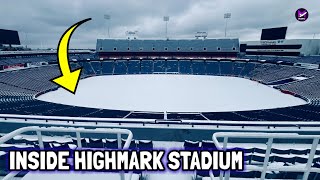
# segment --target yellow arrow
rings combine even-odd
[[[83,20],[73,25],[67,30],[65,31],[60,40],[58,46],[57,51],[58,61],[60,69],[62,75],[51,80],[53,82],[70,92],[74,94],[75,94],[78,85],[79,79],[82,69],[83,68],[79,68],[71,72],[70,66],[69,65],[68,54],[69,42],[72,35],[76,28],[82,24],[92,19],[90,18]]]

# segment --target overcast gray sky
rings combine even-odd
[[[107,35],[107,24],[103,17],[105,13],[111,15],[110,27],[111,37],[116,38],[125,38],[125,32],[137,30],[140,38],[161,38],[165,36],[165,25],[163,21],[163,15],[169,15],[170,19],[168,27],[168,33],[170,38],[193,38],[195,31],[207,31],[210,38],[219,38],[224,36],[224,32],[225,22],[223,18],[224,13],[228,12],[232,13],[232,17],[228,23],[228,35],[234,37],[239,37],[241,41],[248,40],[258,40],[260,37],[261,29],[265,28],[281,26],[289,26],[287,38],[313,38],[314,33],[318,33],[315,38],[320,38],[320,0],[314,0],[199,0],[85,0],[6,0],[1,2],[0,9],[0,28],[18,30],[20,36],[21,42],[35,48],[40,47],[49,48],[56,48],[59,39],[63,32],[71,25],[85,18],[92,18],[92,20],[84,24],[77,29],[72,38],[70,48],[95,48],[96,39],[106,37]],[[294,15],[297,8],[304,8],[308,10],[310,15],[308,20],[304,22],[300,22],[296,20]]]

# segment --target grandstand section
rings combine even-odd
[[[52,63],[56,64],[57,60],[56,50],[42,50],[38,51],[0,51],[0,70],[7,69],[3,66],[8,65],[15,65],[20,64],[24,67],[28,67],[28,63],[35,64],[42,62],[47,63]],[[69,52],[69,56],[70,60],[81,60],[94,59],[96,55],[89,50],[72,50],[70,51]]]
[[[59,91],[57,86],[49,81],[59,74],[59,69],[55,62],[18,69],[5,70],[0,73],[1,98],[0,107],[0,121],[4,127],[1,131],[2,135],[21,127],[31,125],[48,126],[70,127],[103,128],[120,128],[129,129],[134,135],[134,139],[130,144],[130,148],[150,147],[154,149],[187,149],[191,147],[202,148],[213,148],[222,147],[226,141],[218,138],[220,146],[212,141],[211,137],[214,132],[266,132],[282,132],[284,136],[294,132],[305,135],[311,134],[312,138],[319,134],[320,121],[319,116],[319,85],[320,73],[318,69],[299,66],[293,63],[285,64],[270,60],[266,61],[242,59],[134,59],[99,60],[95,59],[85,60],[79,58],[70,62],[72,69],[83,67],[81,78],[83,82],[92,78],[108,78],[138,76],[161,76],[172,77],[176,76],[196,78],[204,77],[209,78],[244,78],[243,81],[254,81],[250,83],[261,85],[288,96],[294,96],[303,100],[308,103],[294,106],[259,110],[203,112],[170,112],[127,110],[121,110],[111,107],[107,109],[69,105],[41,101],[36,98],[48,92],[53,93]],[[213,179],[222,176],[232,179],[251,179],[264,177],[268,179],[300,179],[304,177],[314,180],[319,178],[319,148],[311,141],[302,141],[296,137],[291,141],[274,141],[267,161],[264,157],[269,151],[264,141],[256,141],[252,138],[249,143],[242,144],[243,139],[236,141],[229,138],[228,147],[244,147],[247,170],[238,173],[198,171],[179,173],[167,173],[136,172],[123,174],[126,179],[148,179],[153,180],[158,178],[179,179]],[[76,149],[80,147],[110,149],[118,147],[114,137],[106,137],[87,135],[78,143],[75,137],[65,136],[59,138],[61,134],[43,133],[43,147],[57,149]],[[10,149],[38,148],[42,146],[36,140],[38,136],[28,135],[17,136],[4,144],[0,144],[0,166],[5,167],[6,152]],[[22,179],[79,178],[78,174],[43,174],[27,172],[14,172],[13,174],[2,168],[0,176],[15,176]],[[121,179],[120,173],[99,173],[94,178],[104,178]],[[87,178],[93,178],[91,173],[85,173],[80,177]],[[265,170],[265,162],[268,162]]]
[[[73,68],[80,67],[84,68],[81,77],[84,78],[100,75],[152,74],[154,73],[171,74],[172,69],[176,69],[178,74],[219,76],[231,76],[249,79],[255,81],[268,85],[281,80],[304,75],[306,78],[287,83],[284,81],[279,84],[270,86],[280,90],[285,93],[304,99],[309,104],[285,108],[235,112],[227,112],[221,117],[219,112],[207,112],[203,114],[206,119],[215,120],[262,120],[266,121],[279,120],[302,121],[310,121],[317,120],[318,108],[313,106],[319,104],[319,94],[317,89],[320,76],[318,69],[308,69],[300,67],[255,61],[231,60],[161,60],[117,60],[95,61],[82,61],[70,63]],[[2,72],[0,78],[2,99],[1,108],[1,113],[6,114],[39,115],[56,116],[71,116],[111,118],[136,117],[135,113],[139,113],[139,118],[151,118],[147,113],[141,113],[138,111],[128,111],[112,109],[100,109],[71,106],[40,101],[34,98],[32,98],[58,88],[53,84],[49,80],[59,74],[59,68],[55,65],[48,65],[35,68],[30,68],[13,71]],[[307,116],[297,117],[291,115],[298,110],[309,112]],[[192,115],[185,115],[184,119],[196,119],[200,116]],[[151,115],[155,113],[163,115],[163,112],[153,112]],[[176,117],[172,115],[167,118]],[[311,84],[313,86],[305,86]],[[281,113],[277,112],[281,109]]]

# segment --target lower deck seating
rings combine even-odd
[[[286,78],[299,75],[307,78],[297,81],[289,81],[285,84],[276,85],[277,89],[291,92],[296,96],[307,100],[311,103],[295,108],[283,108],[255,111],[231,112],[210,112],[189,114],[177,113],[168,113],[168,119],[201,120],[220,120],[243,121],[279,121],[283,120],[298,121],[319,121],[320,105],[320,71],[316,70],[281,65],[237,60],[238,61],[216,60],[160,60],[130,60],[82,61],[76,62],[74,61],[70,64],[72,69],[82,68],[82,78],[98,75],[144,74],[161,73],[173,73],[203,75],[226,76],[236,76],[262,82],[266,84]],[[59,86],[49,81],[61,74],[57,65],[50,65],[36,68],[25,69],[0,73],[0,113],[5,114],[20,114],[39,115],[62,116],[98,117],[113,118],[121,118],[164,119],[163,112],[155,112],[145,113],[111,110],[106,110],[90,108],[85,108],[48,103],[44,103],[33,98],[37,94],[49,91]]]

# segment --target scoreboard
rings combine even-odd
[[[17,31],[11,30],[0,29],[0,44],[18,45],[20,45],[20,41],[19,36]]]

